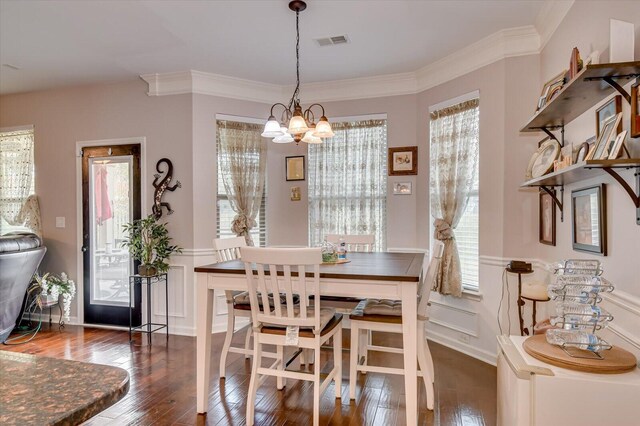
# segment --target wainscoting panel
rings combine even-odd
[[[168,289],[169,307],[168,316],[176,318],[186,318],[186,302],[188,296],[185,291],[186,273],[186,265],[171,265],[168,273]],[[165,311],[165,293],[164,282],[158,285],[152,284],[152,315],[158,318],[155,321],[159,320],[164,321]]]

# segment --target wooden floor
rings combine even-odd
[[[154,334],[152,346],[147,346],[145,338],[137,335],[133,344],[129,345],[127,332],[70,326],[60,331],[54,325],[53,329],[44,328],[32,342],[19,346],[0,346],[0,350],[6,350],[117,366],[128,370],[131,377],[130,390],[125,398],[89,421],[88,425],[245,425],[245,409],[251,363],[238,354],[230,354],[227,380],[219,381],[217,365],[224,334],[216,334],[213,339],[212,381],[208,415],[196,415],[196,362],[195,337],[171,336],[167,344],[164,334]],[[496,368],[437,344],[430,343],[435,365],[435,411],[427,411],[424,387],[419,392],[419,424],[436,425],[494,425],[496,421]],[[370,373],[359,377],[356,401],[334,399],[333,383],[323,395],[321,406],[321,425],[405,425],[404,385],[402,377]],[[274,379],[259,389],[256,408],[256,425],[298,425],[311,423],[313,389],[310,382],[288,380],[286,389],[277,392]],[[402,361],[398,355],[370,353],[370,363],[389,366],[402,366]],[[401,341],[394,336],[374,335],[374,342],[400,345]],[[343,392],[348,389],[348,351],[343,355]],[[346,348],[348,344],[348,329],[344,334]],[[322,363],[328,359],[331,352],[323,355]],[[239,344],[242,336],[236,335]]]

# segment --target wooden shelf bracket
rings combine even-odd
[[[564,185],[557,185],[560,189],[560,199],[557,198],[556,193],[551,189],[555,187],[553,186],[541,185],[540,188],[550,195],[554,203],[560,211],[560,216],[561,222],[564,222],[563,199],[564,201]]]
[[[636,190],[634,191],[633,189],[624,178],[617,173],[613,168],[608,167],[604,167],[603,170],[613,177],[622,187],[628,194],[636,208],[636,224],[640,226],[640,166],[635,169],[634,177],[636,181]]]

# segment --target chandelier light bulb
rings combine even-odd
[[[320,138],[324,138],[333,137],[334,133],[328,120],[325,116],[322,116],[320,120],[315,127],[315,132],[314,130],[313,136]]]
[[[266,124],[265,125],[263,133],[260,135],[263,137],[272,138],[282,136],[284,135],[280,125],[274,116],[270,116]]]
[[[302,142],[304,142],[310,144],[321,144],[322,140],[318,137],[314,136],[314,129],[310,129],[310,130],[306,132],[305,136],[302,138]]]
[[[305,120],[301,115],[296,115],[294,111],[294,115],[290,120],[288,129],[289,133],[294,135],[297,134],[302,134],[306,133],[309,129]]]

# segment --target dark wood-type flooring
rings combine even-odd
[[[167,344],[165,334],[154,334],[152,346],[146,345],[146,336],[136,335],[134,343],[129,345],[127,332],[75,326],[68,326],[60,331],[54,326],[44,328],[32,342],[18,346],[0,346],[0,350],[4,350],[118,366],[129,371],[131,377],[130,390],[125,398],[89,421],[87,425],[243,425],[250,374],[250,363],[240,354],[229,354],[226,381],[219,381],[218,362],[224,334],[215,334],[213,340],[211,389],[209,399],[209,410],[206,416],[196,414],[196,342],[194,337],[171,336]],[[494,425],[496,421],[496,368],[438,344],[430,343],[435,365],[435,411],[427,411],[424,387],[419,380],[419,423],[430,425]],[[322,396],[321,409],[321,425],[405,425],[404,385],[402,376],[369,373],[359,376],[356,401],[335,400],[332,383]],[[288,379],[284,391],[277,391],[273,377],[259,389],[256,408],[256,425],[299,425],[312,423],[313,391],[312,383]],[[399,355],[370,353],[370,364],[401,367],[403,361]],[[400,335],[374,335],[374,343],[401,345]],[[348,386],[348,351],[343,351],[343,389],[345,396]],[[331,351],[322,354],[322,363],[330,359]],[[345,329],[344,344],[348,348],[349,334]],[[237,345],[242,339],[242,334],[236,334]]]

